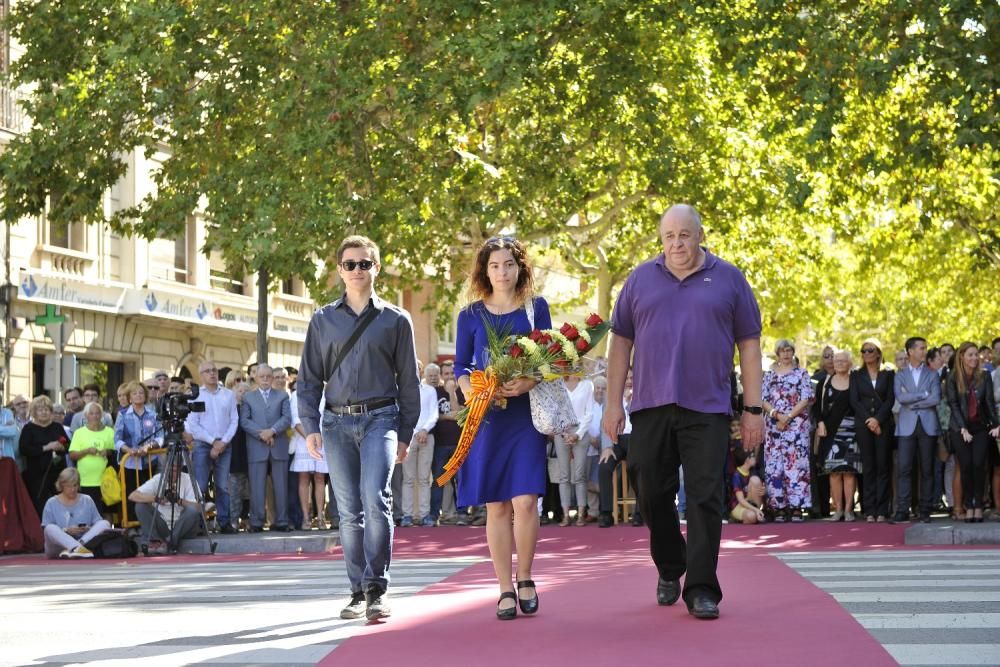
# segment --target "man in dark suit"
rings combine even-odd
[[[941,385],[939,375],[924,363],[927,352],[927,341],[920,337],[910,337],[905,344],[907,362],[894,376],[894,395],[900,406],[896,422],[897,450],[897,496],[895,522],[908,522],[911,497],[911,476],[914,458],[919,456],[920,474],[919,503],[919,517],[921,522],[928,523],[933,505],[933,459],[936,440],[939,430],[936,408],[941,396]]]
[[[275,520],[270,530],[289,532],[287,505],[288,447],[287,429],[291,426],[290,400],[287,392],[271,389],[273,374],[271,367],[261,363],[256,369],[257,389],[245,394],[240,410],[240,425],[245,432],[251,500],[250,523],[250,532],[262,532],[264,523],[267,468],[270,462],[275,501]]]

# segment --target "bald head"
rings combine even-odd
[[[691,224],[696,228],[702,230],[702,220],[700,215],[694,207],[688,204],[675,204],[666,211],[661,218],[660,223],[661,231],[665,221],[669,219],[686,222]]]
[[[679,280],[699,269],[704,258],[700,245],[705,240],[700,216],[692,206],[685,204],[677,204],[668,209],[661,219],[659,227],[660,240],[663,246],[665,263],[667,267]]]

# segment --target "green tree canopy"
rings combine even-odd
[[[996,281],[1000,252],[996,207],[996,2],[715,3],[613,0],[514,2],[261,2],[37,0],[19,3],[9,25],[26,52],[14,67],[15,81],[36,90],[27,107],[35,125],[0,158],[2,216],[10,221],[42,212],[50,192],[59,192],[49,216],[64,220],[103,221],[102,195],[125,171],[121,156],[136,147],[170,152],[157,178],[157,194],[109,220],[118,230],[150,236],[175,233],[201,201],[212,224],[205,249],[218,248],[232,266],[300,275],[316,288],[312,259],[329,257],[343,234],[362,231],[382,243],[386,262],[404,282],[432,278],[442,300],[454,298],[472,246],[498,231],[513,232],[560,255],[566,267],[589,279],[604,308],[632,265],[657,253],[656,220],[669,203],[689,201],[705,215],[711,247],[746,270],[760,297],[768,334],[802,336],[813,342],[877,331],[890,340],[917,329],[929,336],[984,337],[1000,306],[984,292],[961,290],[971,279]]]

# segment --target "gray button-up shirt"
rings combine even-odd
[[[397,399],[400,415],[398,434],[399,442],[410,442],[420,413],[420,394],[412,320],[407,311],[383,300],[373,294],[365,310],[359,314],[354,313],[343,297],[315,311],[308,328],[296,385],[300,421],[307,435],[320,432],[320,398],[324,395],[328,406],[341,406],[388,398]],[[351,336],[360,319],[373,308],[380,311],[334,373],[332,367],[342,347]]]

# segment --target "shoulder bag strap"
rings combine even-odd
[[[362,319],[357,323],[350,337],[341,348],[340,352],[334,362],[332,367],[326,375],[326,381],[329,382],[345,358],[348,353],[355,345],[365,330],[377,316],[379,312],[376,308],[372,307],[371,311]]]
[[[532,297],[525,305],[526,314],[529,322],[530,330],[535,330],[534,298]]]

